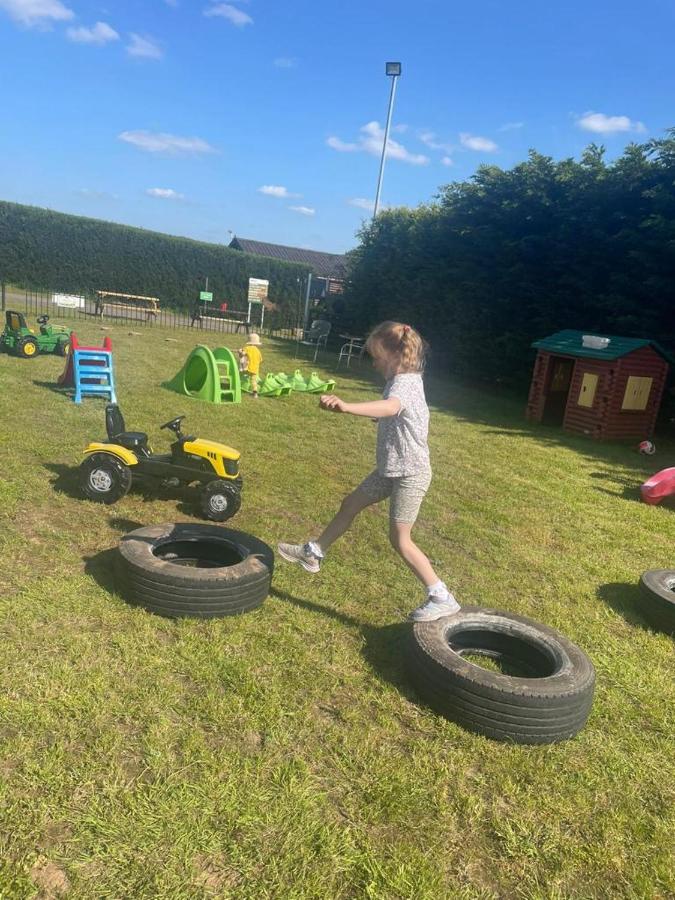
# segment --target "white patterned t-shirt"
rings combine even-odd
[[[401,477],[431,471],[427,441],[428,436],[429,412],[425,397],[422,377],[420,373],[403,373],[394,376],[386,382],[383,393],[383,399],[394,397],[399,399],[401,407],[397,415],[379,419],[378,424],[376,457],[378,473],[385,477]]]

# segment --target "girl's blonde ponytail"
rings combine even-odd
[[[374,328],[367,339],[365,348],[372,355],[382,351],[396,362],[396,369],[400,372],[422,372],[424,368],[427,344],[417,331],[409,325],[393,321],[385,321]]]

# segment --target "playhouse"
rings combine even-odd
[[[561,426],[566,430],[600,439],[617,439],[646,438],[652,436],[665,386],[669,368],[675,361],[655,340],[590,335],[574,330],[564,330],[531,344],[537,351],[527,408],[527,418],[532,421]]]

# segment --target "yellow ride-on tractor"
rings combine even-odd
[[[80,486],[86,498],[111,505],[126,495],[133,483],[146,484],[156,488],[195,484],[199,490],[199,506],[202,517],[214,521],[225,521],[235,515],[241,504],[242,479],[239,473],[240,452],[227,445],[184,435],[180,426],[185,416],[178,416],[160,427],[174,432],[176,439],[167,454],[154,454],[148,444],[146,433],[126,431],[122,414],[117,404],[108,404],[106,408],[107,441],[90,443],[84,452],[86,457],[80,467]]]

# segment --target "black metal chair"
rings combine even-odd
[[[315,320],[309,329],[304,332],[303,337],[299,344],[315,347],[313,360],[315,363],[321,346],[325,348],[331,329],[331,323],[326,320]]]

